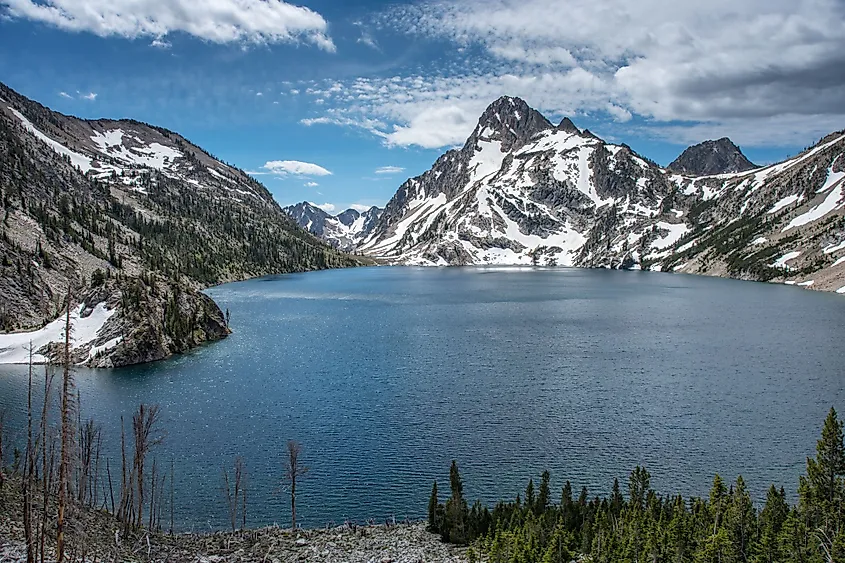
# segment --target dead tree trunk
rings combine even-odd
[[[137,508],[135,521],[137,526],[143,525],[144,481],[144,473],[145,459],[151,448],[163,441],[161,436],[153,436],[160,414],[159,405],[149,405],[141,404],[136,415],[133,416],[133,427],[135,442],[135,453],[133,463],[133,470],[135,477],[135,483],[137,487]]]
[[[292,439],[287,442],[288,456],[287,463],[285,469],[285,481],[290,485],[291,501],[291,514],[292,528],[296,530],[296,487],[298,478],[307,474],[310,469],[306,466],[302,465],[299,459],[302,448],[300,444]]]
[[[23,514],[24,518],[24,529],[27,559],[27,563],[34,563],[35,559],[34,542],[32,526],[32,505],[31,490],[33,479],[34,463],[33,456],[32,423],[32,388],[33,346],[30,340],[29,351],[28,385],[27,408],[27,439],[25,469],[25,475],[23,481],[24,510]]]
[[[70,370],[70,340],[71,334],[70,311],[70,290],[68,290],[66,309],[65,336],[65,343],[63,361],[63,381],[61,411],[61,448],[59,477],[57,532],[57,542],[56,557],[58,563],[63,563],[65,554],[65,528],[66,508],[68,493],[68,475],[69,469],[71,440],[70,406],[71,375]]]

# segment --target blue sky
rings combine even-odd
[[[0,0],[0,81],[58,111],[84,117],[134,118],[175,130],[223,160],[255,173],[282,205],[307,200],[341,211],[350,206],[383,205],[406,178],[424,172],[444,150],[463,143],[486,105],[501,95],[521,96],[555,122],[565,115],[609,141],[624,142],[663,165],[690,143],[728,135],[756,162],[768,163],[796,153],[828,133],[845,127],[845,3],[841,0],[712,0],[708,3],[655,0],[445,0],[402,2],[305,0],[300,6],[276,0]]]

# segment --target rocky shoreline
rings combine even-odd
[[[87,554],[70,559],[77,562],[98,561],[196,563],[258,562],[265,563],[299,562],[320,563],[462,563],[468,561],[466,550],[441,542],[439,536],[426,532],[424,523],[365,526],[346,526],[317,530],[286,530],[274,527],[243,531],[207,534],[157,534],[135,533],[129,539],[120,540],[116,523],[114,533],[102,534],[105,544],[91,545]],[[26,561],[25,544],[16,532],[0,531],[0,563],[22,563]]]

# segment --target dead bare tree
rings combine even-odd
[[[4,424],[6,413],[5,409],[0,409],[0,489],[2,489],[4,485],[6,477],[4,471],[4,450],[3,446],[4,432]]]
[[[41,421],[42,478],[43,479],[42,488],[42,516],[39,534],[39,562],[44,563],[45,559],[45,543],[47,523],[48,506],[48,502],[50,487],[50,473],[52,469],[52,452],[50,458],[50,465],[48,469],[48,448],[47,441],[48,419],[48,409],[50,401],[50,394],[54,374],[49,367],[45,365],[45,377],[44,394]]]
[[[296,530],[296,487],[298,478],[303,477],[308,473],[309,467],[302,465],[299,459],[302,449],[301,445],[297,442],[293,440],[289,440],[287,444],[288,456],[285,468],[285,481],[290,485],[291,501],[291,512],[292,528]]]
[[[68,288],[65,325],[65,341],[63,359],[63,382],[61,404],[61,449],[59,475],[58,509],[57,524],[57,540],[56,557],[58,563],[63,563],[65,556],[65,528],[66,508],[68,497],[68,480],[71,442],[70,401],[70,393],[72,385],[70,363],[70,341],[72,328],[70,320],[70,288]]]
[[[245,520],[245,499],[244,501],[245,492],[244,488],[245,484],[246,471],[244,462],[242,456],[236,456],[234,463],[233,475],[231,480],[228,471],[224,466],[222,471],[224,482],[224,490],[227,502],[231,527],[233,532],[236,530],[238,519],[238,511],[242,503],[244,503],[244,512],[243,517]]]
[[[34,458],[32,432],[32,379],[33,357],[33,346],[30,340],[29,349],[28,382],[27,409],[27,438],[25,467],[23,483],[24,511],[23,509],[24,525],[24,531],[26,547],[27,563],[34,563],[35,559],[34,543],[32,525],[32,488],[34,465]]]
[[[139,407],[138,411],[133,417],[133,428],[135,443],[135,452],[133,462],[133,470],[137,492],[136,502],[137,506],[135,525],[140,526],[143,522],[144,484],[144,467],[146,457],[152,447],[162,442],[163,436],[154,436],[160,415],[160,409],[158,405],[148,406],[142,403]]]

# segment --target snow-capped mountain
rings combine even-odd
[[[363,212],[353,209],[348,209],[336,215],[331,215],[322,209],[309,202],[302,202],[282,209],[291,216],[298,225],[306,230],[337,248],[346,251],[352,250],[365,239],[369,236],[376,224],[383,210],[374,206]]]
[[[669,270],[767,280],[780,279],[836,290],[845,285],[845,221],[844,217],[845,133],[833,134],[804,154],[776,166],[702,177],[673,173],[636,154],[628,146],[607,143],[588,131],[581,131],[567,118],[556,127],[520,99],[503,97],[487,108],[464,146],[443,154],[426,173],[405,182],[393,196],[373,230],[357,249],[381,259],[397,263],[432,265],[488,264],[529,264]],[[729,157],[707,155],[734,146],[728,139],[698,146],[690,159],[709,166],[745,166],[739,149],[727,151]]]

